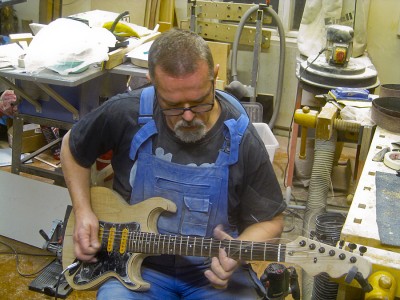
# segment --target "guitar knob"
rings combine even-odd
[[[309,245],[309,248],[312,250],[314,250],[316,247],[317,246],[313,243]]]
[[[350,250],[350,252],[353,252],[357,247],[357,245],[353,243],[349,243],[348,246]]]
[[[356,263],[357,262],[357,258],[353,256],[353,257],[350,258],[350,262],[352,263]]]
[[[330,250],[329,253],[330,256],[334,256],[335,255],[335,251],[334,250]]]
[[[320,247],[318,251],[320,252],[318,253],[324,253],[325,252],[325,248],[324,247]]]
[[[342,252],[339,256],[339,259],[344,260],[346,257],[347,256],[343,253]]]
[[[359,248],[360,256],[364,256],[362,255],[367,251],[367,247],[363,246],[360,246]]]
[[[303,247],[306,245],[306,241],[303,240],[299,242],[299,244],[302,248]]]

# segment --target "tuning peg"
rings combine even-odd
[[[367,251],[367,247],[363,246],[360,246],[359,248],[360,256],[364,256],[362,255]]]
[[[353,243],[349,243],[348,246],[350,250],[350,252],[353,252],[357,247],[357,245]]]
[[[345,243],[345,241],[344,240],[340,240],[339,243],[339,249],[342,249]]]

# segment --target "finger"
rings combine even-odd
[[[98,234],[99,230],[98,226],[91,226],[90,239],[90,246],[97,250],[95,251],[97,252],[100,248],[100,246]]]
[[[233,238],[228,234],[224,231],[223,230],[223,226],[221,225],[217,225],[214,230],[213,233],[214,237],[219,240],[232,240]]]
[[[209,281],[212,286],[219,289],[223,289],[227,288],[228,284],[228,280],[219,278],[212,270],[206,270],[204,274],[205,276]]]
[[[226,252],[224,249],[220,248],[219,251],[219,256],[216,260],[217,263],[213,264],[216,269],[216,271],[231,273],[235,270],[238,265],[237,261],[233,259],[228,257]],[[221,271],[220,269],[221,267]]]

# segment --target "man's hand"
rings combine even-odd
[[[223,249],[219,249],[219,254],[218,258],[214,256],[212,259],[211,268],[204,273],[206,277],[215,288],[225,289],[228,285],[229,280],[236,269],[239,265],[237,261],[228,257],[226,251]],[[217,226],[214,232],[214,237],[220,240],[229,239],[227,240],[232,240],[233,238],[224,232],[220,226]]]
[[[77,213],[76,215],[74,231],[73,239],[74,241],[74,251],[75,255],[79,260],[87,262],[96,262],[96,254],[100,249],[100,244],[98,240],[98,231],[99,229],[98,220],[94,213],[90,211],[85,213]]]

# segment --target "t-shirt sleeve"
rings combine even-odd
[[[135,126],[137,118],[137,114],[134,110],[135,107],[127,94],[123,94],[114,97],[107,101],[99,107],[86,115],[77,123],[72,127],[70,135],[70,150],[76,161],[83,167],[90,167],[99,156],[110,150],[114,150],[118,143],[122,138],[128,128],[130,129]]]

